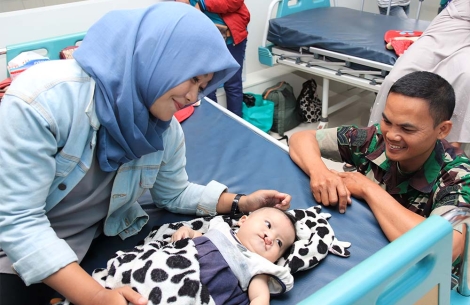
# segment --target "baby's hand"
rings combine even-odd
[[[171,240],[172,242],[180,240],[186,238],[194,238],[202,235],[201,233],[190,228],[185,226],[182,226],[172,235]]]

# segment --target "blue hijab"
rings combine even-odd
[[[79,48],[74,53],[74,57],[78,63],[96,82],[95,95],[96,112],[101,124],[98,136],[97,155],[101,169],[108,172],[117,170],[120,165],[150,153],[164,149],[162,135],[169,125],[171,121],[161,121],[150,114],[149,110],[155,100],[174,87],[196,76],[214,72],[213,78],[202,93],[203,96],[215,90],[219,85],[227,80],[240,68],[229,52],[221,35],[209,18],[190,5],[174,2],[163,2],[144,9],[112,11],[108,13],[90,28]]]

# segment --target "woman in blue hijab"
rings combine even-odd
[[[138,233],[150,218],[136,200],[148,189],[156,206],[174,212],[201,216],[222,213],[249,212],[266,205],[286,209],[290,206],[290,196],[273,190],[261,190],[245,196],[228,193],[226,185],[213,181],[204,186],[190,183],[185,170],[185,149],[182,128],[172,115],[177,111],[193,103],[231,77],[239,67],[228,51],[219,32],[210,20],[196,9],[180,3],[162,2],[148,8],[110,12],[90,28],[72,60],[51,61],[32,67],[15,79],[2,101],[0,109],[0,185],[2,189],[0,200],[0,304],[40,304],[48,299],[55,290],[76,304],[147,304],[146,300],[128,286],[108,291],[94,281],[79,265],[94,238],[102,233],[111,236],[119,235],[123,239]]]

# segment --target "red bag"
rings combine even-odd
[[[386,49],[390,50],[394,50],[397,56],[401,56],[424,32],[418,31],[406,31],[394,30],[390,30],[385,33],[384,38],[386,45]]]
[[[11,79],[9,78],[7,78],[0,82],[0,103],[6,91],[10,85],[11,83]]]
[[[60,59],[73,59],[73,52],[79,47],[77,46],[69,46],[60,51],[59,55]]]
[[[180,123],[187,119],[187,118],[193,114],[194,110],[194,106],[192,105],[189,106],[184,108],[177,111],[174,115],[178,121]]]

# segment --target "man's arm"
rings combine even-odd
[[[306,130],[294,133],[291,137],[290,141],[289,153],[291,158],[310,178],[310,186],[316,201],[326,206],[339,204],[339,211],[343,214],[346,210],[346,206],[351,203],[349,192],[340,178],[329,170],[321,158],[320,148],[316,138],[316,130]]]
[[[352,196],[363,199],[368,204],[384,233],[389,240],[393,241],[420,223],[425,220],[425,218],[404,207],[388,193],[378,185],[360,173],[339,173],[338,175],[342,178],[345,184]],[[453,237],[453,253],[452,255],[453,261],[463,252],[464,240],[464,235],[459,232],[454,230]]]
[[[270,300],[270,294],[269,290],[268,285],[269,276],[264,274],[254,276],[249,285],[248,290],[248,294],[250,301],[250,305],[268,305]]]

